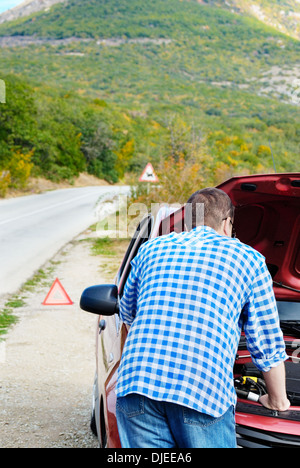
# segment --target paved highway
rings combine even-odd
[[[121,192],[128,192],[128,187],[108,186],[99,186],[81,188],[67,189],[48,192],[41,194],[0,201],[0,295],[16,292],[23,283],[61,248],[68,242],[98,220],[99,210],[101,213],[101,204]]]

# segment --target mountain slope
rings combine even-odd
[[[300,72],[298,63],[300,43],[248,16],[244,16],[218,7],[193,1],[167,0],[154,0],[147,2],[135,0],[71,0],[66,3],[55,5],[47,12],[41,12],[30,17],[0,26],[0,35],[15,35],[43,38],[44,43],[19,47],[3,47],[0,65],[0,75],[8,70],[27,78],[35,87],[50,93],[59,93],[66,103],[66,95],[82,96],[88,102],[95,100],[110,109],[117,109],[128,123],[128,128],[117,128],[120,133],[129,131],[128,141],[134,141],[134,154],[131,166],[140,168],[149,159],[158,163],[167,153],[165,135],[174,136],[174,125],[181,126],[176,135],[188,134],[192,140],[196,132],[206,144],[213,159],[212,171],[251,172],[269,170],[273,167],[270,143],[277,160],[279,170],[297,170],[300,140],[297,84],[293,82]]]
[[[75,43],[66,50],[62,49],[57,60],[64,54],[77,54],[88,58],[97,53],[98,59],[108,51],[106,47],[114,48],[115,57],[122,69],[123,58],[118,56],[118,50],[130,54],[132,49],[140,44],[144,49],[152,50],[154,63],[159,62],[159,69],[173,70],[180,77],[190,81],[215,83],[215,86],[238,86],[242,89],[255,89],[256,94],[269,95],[294,103],[294,99],[300,77],[299,56],[299,45],[282,34],[252,18],[234,14],[219,7],[213,7],[209,4],[200,6],[198,1],[163,0],[152,0],[151,4],[140,0],[70,0],[65,3],[56,5],[49,11],[40,13],[27,18],[0,25],[0,36],[6,35],[5,39],[1,40],[1,47],[29,45],[36,43],[40,47],[43,43],[60,47],[68,46],[70,40]],[[51,50],[43,51],[42,58],[51,57]],[[230,0],[242,5],[244,0]],[[219,0],[216,4],[228,4]],[[85,40],[86,47],[79,39]],[[87,73],[91,67],[88,63]],[[167,50],[170,56],[165,57]],[[112,72],[116,71],[109,67]]]
[[[37,12],[46,10],[50,8],[54,4],[62,2],[67,0],[25,0],[19,5],[4,12],[0,16],[0,24],[7,21],[12,21],[32,14]]]
[[[281,0],[281,1],[267,0],[184,0],[199,3],[197,4],[212,5],[224,9],[228,9],[232,12],[252,16],[266,24],[273,27],[279,31],[295,38],[300,39],[300,2],[297,0]],[[8,11],[0,14],[0,24],[4,22],[16,20],[41,11],[48,11],[50,7],[57,3],[69,3],[69,0],[25,0],[23,3]]]
[[[25,18],[17,20],[10,24],[3,25],[1,32],[6,31],[12,34],[35,34],[39,36],[60,37],[110,37],[114,35],[123,33],[129,37],[154,35],[167,33],[177,36],[179,31],[187,33],[186,27],[187,21],[192,28],[191,33],[199,32],[199,27],[206,25],[205,21],[211,17],[212,6],[216,6],[214,15],[218,16],[216,12],[220,11],[219,16],[224,19],[218,22],[220,26],[233,22],[226,10],[230,4],[227,0],[202,2],[198,0],[153,0],[149,2],[138,0],[121,0],[117,2],[113,0],[62,0],[62,3],[55,6],[48,11],[43,11]],[[28,5],[42,5],[46,2],[54,3],[55,0],[33,0]],[[244,0],[230,0],[231,3],[246,10]],[[247,24],[247,20],[236,16],[235,20],[238,25]],[[18,11],[26,12],[26,8],[21,5]],[[251,23],[254,29],[256,23]],[[194,21],[190,16],[194,14]]]
[[[254,17],[263,23],[274,28],[278,31],[300,40],[300,0],[217,0],[189,0],[191,1],[195,1],[201,4],[212,5],[227,9],[236,14]]]
[[[269,0],[226,0],[229,4],[240,9],[240,11],[245,12],[255,17],[266,24],[271,26],[282,32],[300,40],[300,2],[297,0],[283,0],[279,1]]]

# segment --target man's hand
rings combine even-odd
[[[286,397],[284,400],[280,401],[272,401],[271,397],[267,394],[260,397],[259,402],[265,407],[271,410],[277,411],[281,412],[286,411],[290,408],[290,402]]]

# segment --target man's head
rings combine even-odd
[[[215,188],[207,188],[198,191],[193,194],[187,202],[186,211],[186,220],[187,228],[190,230],[200,225],[205,225],[211,227],[219,233],[230,237],[232,234],[232,229],[233,225],[235,208],[229,196],[222,190]]]

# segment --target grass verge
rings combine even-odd
[[[22,298],[20,298],[17,296],[13,296],[12,298],[5,303],[4,307],[0,312],[0,341],[2,341],[3,337],[7,332],[9,328],[10,327],[17,322],[17,318],[14,314],[14,310],[17,308],[22,307],[25,303]]]
[[[18,318],[16,314],[16,310],[26,305],[26,294],[34,291],[38,286],[42,286],[50,284],[48,279],[53,272],[55,267],[55,262],[49,262],[52,264],[46,270],[40,269],[23,285],[19,292],[9,298],[0,311],[0,341],[4,340],[4,335],[6,335],[10,327],[18,322]]]

